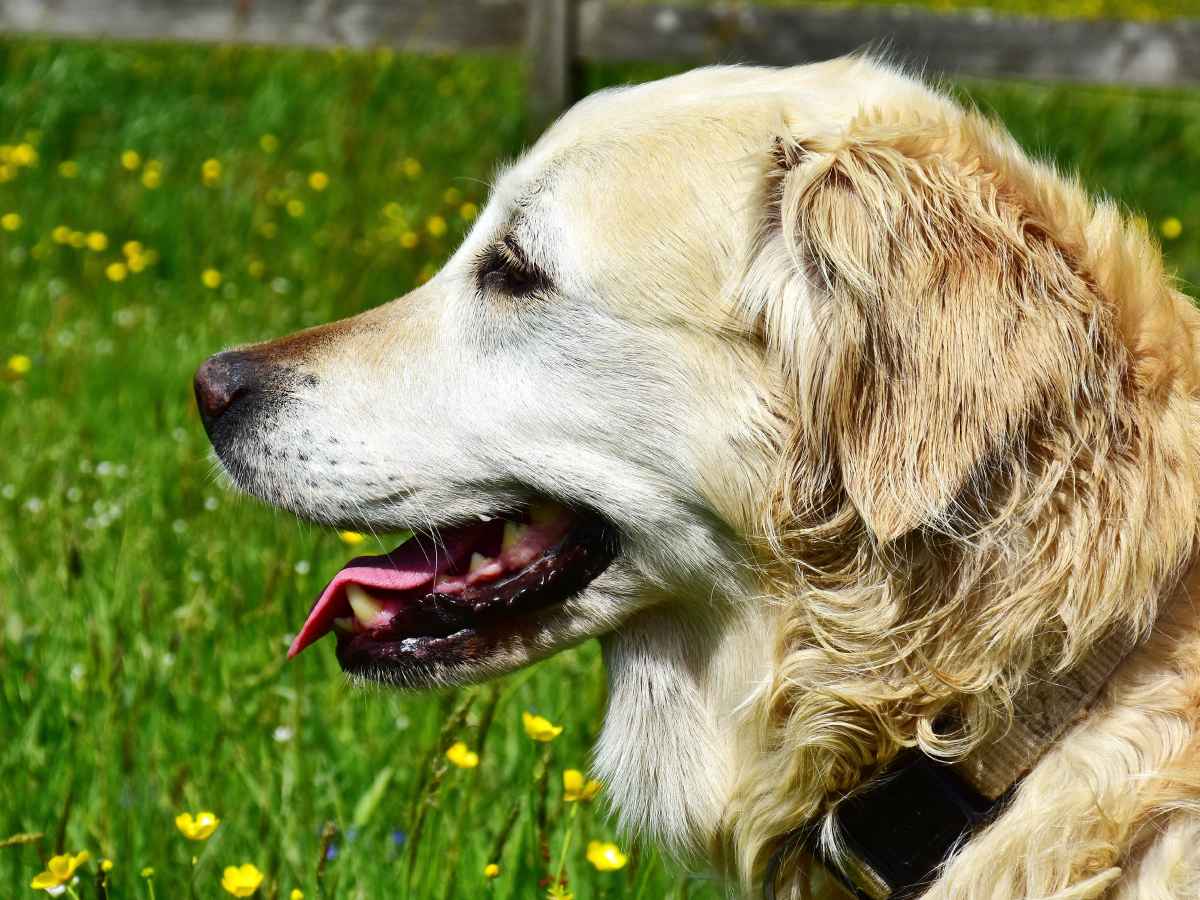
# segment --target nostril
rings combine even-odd
[[[217,354],[206,361],[197,371],[194,378],[194,389],[200,414],[206,430],[210,430],[222,414],[226,412],[237,397],[249,388],[249,379],[245,366],[234,365],[228,354]]]

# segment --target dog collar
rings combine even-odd
[[[764,900],[776,900],[776,884],[784,864],[806,851],[859,900],[909,900],[922,892],[935,878],[939,868],[964,838],[999,814],[1007,796],[1066,729],[1082,715],[1108,678],[1135,646],[1125,635],[1109,634],[1075,669],[1057,674],[1047,665],[1015,699],[1013,721],[1006,732],[954,764],[940,762],[917,750],[906,751],[893,760],[884,771],[844,798],[834,799],[825,815],[792,833],[769,861],[764,881]]]

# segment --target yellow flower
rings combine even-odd
[[[550,886],[547,893],[548,900],[574,900],[574,894],[569,892],[565,885],[556,883]]]
[[[468,750],[466,744],[462,742],[456,742],[447,750],[446,755],[449,760],[460,768],[472,768],[478,765],[479,759],[477,754]]]
[[[121,153],[120,160],[123,166],[129,171],[133,171],[139,168],[141,164],[141,157],[136,151],[128,150]]]
[[[407,231],[401,236],[400,241],[401,245],[407,249],[412,249],[417,245],[419,238],[415,232],[411,231]]]
[[[264,222],[259,228],[260,233],[265,237],[269,239],[274,239],[278,233],[278,225],[272,222]]]
[[[32,367],[32,362],[29,357],[21,354],[17,354],[10,357],[8,361],[8,368],[15,373],[22,374],[29,372]]]
[[[402,218],[403,212],[402,207],[397,203],[393,201],[385,205],[383,212],[386,217],[393,220]]]
[[[57,170],[60,176],[66,178],[71,179],[77,177],[79,173],[79,167],[76,162],[67,160],[58,165]]]
[[[129,269],[124,263],[114,262],[107,266],[105,270],[106,277],[115,282],[123,281],[128,275]],[[138,257],[139,261],[142,258]]]
[[[17,177],[17,170],[15,166],[8,164],[0,164],[0,182],[8,181]]]
[[[38,159],[38,154],[31,144],[27,143],[22,143],[11,150],[11,162],[18,166],[36,166]]]
[[[1169,217],[1162,222],[1160,229],[1163,236],[1168,239],[1175,239],[1182,233],[1182,223],[1177,217]]]
[[[114,870],[114,862],[110,859],[106,859],[102,861],[101,866],[100,866],[103,872],[108,873]]]
[[[86,246],[93,251],[100,252],[108,248],[108,238],[104,233],[96,231],[86,235]]]
[[[47,865],[48,870],[43,872],[36,876],[30,886],[35,889],[46,890],[64,885],[71,880],[78,866],[87,861],[89,854],[85,849],[73,858],[70,854],[57,855],[50,859]]]
[[[475,203],[467,202],[460,207],[460,213],[463,218],[468,221],[472,221],[478,214],[478,208]]]
[[[0,226],[9,231],[15,231],[20,228],[22,221],[21,215],[15,213],[9,213],[0,217]]]
[[[122,254],[128,258],[141,255],[143,248],[139,241],[134,240],[125,242],[122,246]]]
[[[68,241],[72,247],[79,249],[87,245],[88,238],[89,237],[82,232],[72,231],[69,236]]]
[[[526,710],[523,714],[523,723],[526,732],[532,739],[545,742],[551,741],[563,731],[562,726],[555,726],[542,716],[535,716]]]
[[[581,801],[590,802],[602,788],[602,782],[591,780],[584,784],[583,775],[579,770],[566,770],[563,774],[564,794],[563,801],[570,802]]]
[[[243,898],[251,896],[257,889],[265,876],[254,865],[247,863],[238,868],[232,866],[225,868],[221,884],[224,889],[235,897]]]
[[[201,279],[203,284],[210,289],[216,289],[221,283],[222,277],[219,271],[215,269],[209,268],[202,273]]]
[[[422,168],[420,162],[413,158],[409,158],[404,161],[403,168],[404,172],[408,178],[413,179],[417,178],[421,172]]]
[[[189,813],[182,813],[176,817],[175,822],[180,831],[189,839],[198,841],[207,839],[215,831],[220,821],[212,812],[200,812],[194,817]]]
[[[483,874],[488,878],[494,878],[498,877],[500,873],[500,869],[498,865],[494,863],[490,863],[485,866]]]
[[[254,277],[261,277],[265,271],[265,265],[261,261],[255,260],[249,263],[246,270]]]
[[[210,187],[215,186],[219,179],[222,171],[221,163],[217,159],[213,158],[205,161],[202,166],[202,177],[205,185]]]
[[[305,204],[301,201],[297,199],[292,199],[286,205],[286,210],[289,215],[293,217],[300,217],[305,212]]]
[[[290,900],[304,900],[304,895],[302,891],[298,888],[294,888],[290,894]]]
[[[343,542],[351,546],[361,543],[366,538],[362,534],[351,531],[340,531],[339,535]]]
[[[450,205],[453,205],[458,203],[460,199],[460,192],[455,188],[451,187],[446,190],[443,195],[444,202]]]
[[[260,138],[260,146],[265,152],[272,153],[279,149],[279,141],[274,135],[267,133]]]
[[[443,217],[436,215],[430,218],[427,222],[427,228],[431,235],[439,236],[445,233],[446,229],[446,223]]]
[[[329,186],[329,178],[325,172],[317,171],[310,174],[308,181],[311,188],[318,191],[323,191]]]
[[[64,244],[70,241],[72,231],[68,226],[60,225],[51,232],[52,239],[57,243]]]
[[[590,841],[586,853],[588,861],[599,871],[614,871],[623,867],[627,861],[627,856],[621,852],[614,843],[602,843],[598,841]]]
[[[161,186],[162,182],[161,170],[157,169],[151,169],[148,163],[146,171],[143,174],[141,179],[144,186],[148,189],[154,190]]]

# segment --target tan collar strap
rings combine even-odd
[[[1094,646],[1082,663],[1067,672],[1046,671],[1029,679],[1029,686],[1014,699],[1012,727],[955,764],[943,764],[914,749],[903,754],[859,790],[835,802],[824,816],[790,835],[770,861],[764,882],[764,898],[774,900],[781,873],[795,872],[792,856],[807,851],[860,900],[908,900],[920,894],[936,875],[937,870],[962,838],[994,817],[1001,810],[1007,792],[1025,775],[1068,727],[1079,719],[1119,664],[1136,645],[1126,634],[1111,634]]]

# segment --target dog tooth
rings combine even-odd
[[[502,552],[510,549],[516,545],[528,535],[531,530],[528,526],[510,522],[506,522],[504,529],[501,546]]]
[[[469,568],[469,572],[474,572],[493,562],[492,558],[486,557],[475,551],[471,557]]]
[[[563,506],[554,500],[532,502],[529,507],[531,522],[534,526],[549,524],[558,518],[563,512]]]
[[[367,626],[371,626],[383,610],[383,603],[372,597],[359,585],[351,583],[346,585],[346,596],[358,621]]]

